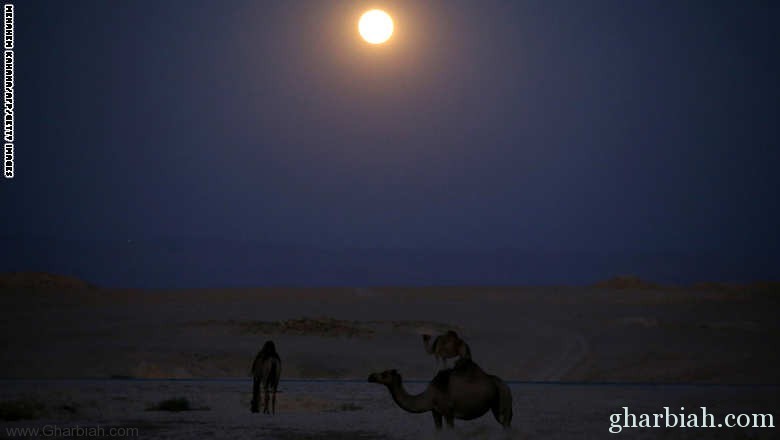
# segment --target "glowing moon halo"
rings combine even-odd
[[[359,20],[358,29],[360,34],[366,42],[373,44],[380,44],[386,42],[391,36],[393,32],[393,20],[387,13],[381,10],[376,9],[365,12]]]

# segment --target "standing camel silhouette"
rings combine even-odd
[[[512,416],[512,398],[510,389],[500,378],[486,373],[470,359],[461,358],[456,363],[454,368],[441,370],[420,395],[409,395],[404,388],[401,375],[395,370],[387,370],[380,373],[373,373],[368,378],[368,382],[382,384],[386,386],[396,404],[404,410],[413,413],[432,412],[436,429],[442,429],[442,417],[449,427],[453,427],[453,419],[471,420],[480,417],[491,409],[496,420],[505,428],[510,428]]]
[[[269,414],[269,389],[272,393],[272,405],[270,413],[275,414],[276,394],[281,372],[281,360],[277,352],[273,342],[269,340],[263,346],[256,356],[253,362],[251,372],[253,379],[253,397],[251,403],[251,411],[255,413],[259,411],[260,387],[264,393],[263,408],[263,413]]]
[[[427,334],[422,335],[425,351],[430,354],[434,355],[437,361],[437,368],[440,362],[445,369],[447,366],[447,359],[459,356],[466,359],[471,359],[471,354],[469,346],[458,335],[455,331],[450,330],[445,333],[435,338],[432,345],[430,342],[431,336]]]

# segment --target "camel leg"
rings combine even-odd
[[[442,427],[442,415],[436,411],[432,411],[432,413],[436,429],[441,431]]]
[[[492,408],[493,413],[497,421],[505,428],[510,428],[512,417],[512,402],[511,391],[507,385],[501,381],[497,380],[500,396],[499,400]]]
[[[263,412],[266,414],[270,414],[269,407],[269,388],[265,386],[264,393],[264,401]]]
[[[509,416],[502,414],[502,409],[499,405],[495,405],[492,409],[493,414],[497,422],[505,428],[510,428],[511,424],[511,415]]]
[[[444,416],[447,426],[451,429],[455,428],[454,427],[454,417],[452,413],[448,414],[445,414]]]
[[[260,399],[259,392],[259,381],[257,377],[253,377],[253,395],[251,403],[251,412],[256,413],[259,411],[259,397]]]
[[[273,389],[272,402],[272,414],[275,414],[276,396],[276,394],[277,390],[275,386]]]
[[[503,419],[504,419],[501,414],[501,409],[499,404],[495,404],[491,409],[494,416],[494,417],[498,423],[505,427],[507,427],[506,426]]]

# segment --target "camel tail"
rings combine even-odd
[[[510,428],[513,414],[512,411],[512,398],[511,391],[507,384],[498,378],[495,378],[499,389],[499,412],[497,420],[500,424],[506,428]]]

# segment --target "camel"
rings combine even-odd
[[[426,353],[435,355],[437,362],[437,367],[441,361],[445,369],[447,366],[447,359],[460,356],[460,358],[471,359],[471,354],[469,346],[458,335],[455,331],[451,330],[435,338],[432,345],[430,343],[431,336],[427,334],[422,335]]]
[[[272,405],[270,413],[275,414],[276,394],[281,372],[281,361],[273,342],[269,340],[263,346],[256,356],[253,362],[251,372],[253,379],[253,397],[251,403],[251,410],[254,414],[259,411],[260,386],[262,387],[264,394],[263,413],[269,414],[269,389],[272,393]]]
[[[380,373],[373,373],[368,378],[368,382],[382,384],[386,386],[395,402],[401,409],[413,413],[432,412],[436,430],[442,429],[442,417],[446,422],[448,427],[453,428],[453,419],[471,420],[482,416],[491,409],[495,418],[504,428],[510,428],[512,416],[512,398],[510,389],[500,378],[486,373],[470,359],[462,358],[455,363],[454,368],[441,370],[420,395],[409,395],[404,388],[401,375],[395,370],[387,370]]]

